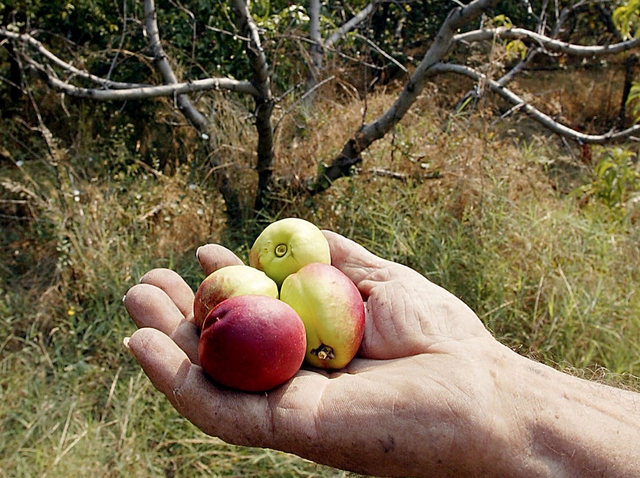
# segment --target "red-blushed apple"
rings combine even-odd
[[[299,218],[287,218],[275,222],[267,226],[256,239],[250,251],[249,258],[249,265],[263,271],[280,286],[288,275],[298,271],[302,267],[310,263],[319,262],[327,264],[331,264],[330,249],[326,239],[318,227],[312,223]]]
[[[197,289],[194,299],[194,321],[197,327],[201,330],[203,321],[210,311],[223,301],[229,298],[240,295],[264,295],[278,299],[278,285],[263,272],[246,265],[232,265],[218,269],[205,278]]]
[[[204,372],[217,383],[230,388],[250,392],[257,392],[269,390],[289,380],[296,374],[304,360],[306,348],[306,338],[304,325],[295,310],[285,303],[272,297],[256,295],[243,295],[230,298],[221,303],[206,316],[198,344],[198,356]]]
[[[293,307],[304,322],[307,336],[307,350],[305,358],[310,365],[326,369],[340,369],[346,366],[355,356],[360,346],[364,332],[365,316],[363,299],[355,284],[347,276],[334,266],[321,263],[313,263],[303,267],[297,272],[288,276],[283,282],[280,292],[280,299]]]

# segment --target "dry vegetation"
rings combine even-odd
[[[122,338],[134,330],[121,303],[122,296],[150,267],[176,268],[194,288],[202,277],[192,254],[205,241],[221,242],[245,258],[254,235],[252,223],[234,232],[225,228],[223,207],[186,129],[166,133],[165,118],[156,118],[160,134],[141,137],[141,150],[153,151],[172,143],[151,162],[119,145],[116,132],[103,140],[93,137],[101,126],[78,123],[77,130],[67,131],[69,147],[57,146],[61,160],[55,163],[34,133],[33,145],[16,145],[10,130],[2,136],[8,154],[1,166],[0,368],[0,476],[348,476],[278,452],[233,447],[203,435],[179,417],[153,388],[121,346]],[[320,197],[294,197],[286,189],[274,191],[274,217],[296,215],[352,237],[380,255],[409,265],[466,300],[498,338],[522,353],[577,374],[640,389],[640,304],[640,248],[638,182],[629,181],[622,203],[601,200],[593,167],[613,150],[593,148],[586,164],[583,152],[538,129],[525,118],[498,120],[489,113],[501,107],[486,100],[450,118],[441,90],[429,89],[391,136],[373,145],[354,178],[341,180]],[[395,97],[391,85],[366,98],[350,97],[348,84],[326,93],[312,117],[286,115],[277,132],[277,171],[306,176],[316,171],[319,161],[329,161],[364,118],[376,117]],[[254,186],[252,139],[233,102],[220,102],[224,150],[234,177],[249,194]],[[562,110],[580,110],[580,105],[566,103]],[[610,84],[606,73],[598,82]]]

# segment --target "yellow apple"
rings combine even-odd
[[[305,359],[310,365],[325,369],[340,369],[346,366],[355,356],[360,346],[364,332],[365,316],[363,299],[355,284],[343,273],[334,266],[321,263],[312,263],[303,267],[297,272],[290,275],[284,280],[280,292],[280,299],[290,305],[298,314],[304,323],[307,337],[307,348]]]
[[[195,294],[193,307],[194,311],[194,321],[198,329],[202,328],[203,321],[210,311],[223,301],[229,298],[241,295],[260,295],[267,296],[277,299],[279,295],[277,284],[263,272],[246,265],[232,265],[218,269],[203,280]]]
[[[249,256],[249,265],[264,272],[280,286],[288,275],[296,272],[305,265],[316,262],[330,264],[331,260],[328,242],[318,227],[308,221],[297,218],[287,218],[275,222],[266,227],[258,237],[251,248]]]

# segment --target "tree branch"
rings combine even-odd
[[[308,11],[309,15],[309,37],[312,43],[310,48],[311,52],[312,60],[314,67],[319,69],[322,67],[323,45],[324,44],[320,30],[320,0],[310,0]]]
[[[68,95],[81,98],[87,98],[102,101],[121,101],[147,99],[157,97],[182,95],[198,91],[219,90],[223,89],[245,94],[255,94],[257,90],[252,83],[223,78],[210,78],[179,83],[160,85],[142,85],[125,89],[104,90],[100,89],[78,87],[58,78],[47,70],[44,66],[27,57],[26,62],[32,67],[37,70],[52,87]]]
[[[491,40],[495,38],[517,39],[520,40],[527,39],[532,41],[549,51],[567,54],[579,57],[597,57],[615,54],[620,52],[627,51],[640,46],[640,38],[633,39],[616,43],[611,45],[596,46],[586,46],[573,44],[554,39],[544,35],[528,30],[520,28],[500,28],[476,30],[460,34],[454,36],[453,40],[457,42],[467,42],[467,43]]]
[[[438,63],[432,67],[432,71],[436,74],[452,72],[466,76],[476,81],[482,81],[487,85],[495,92],[550,130],[562,136],[584,143],[600,144],[621,141],[628,139],[640,133],[640,125],[636,125],[625,130],[616,132],[612,131],[604,134],[596,135],[581,133],[554,120],[531,105],[519,96],[496,81],[477,71],[469,67],[461,65],[444,63]]]
[[[379,0],[373,0],[341,27],[336,30],[324,43],[324,48],[330,48],[343,38],[349,32],[355,28],[371,14],[379,2]]]
[[[52,53],[39,41],[29,34],[25,33],[21,34],[10,31],[4,27],[0,27],[0,36],[31,46],[40,54],[47,59],[54,65],[75,76],[95,83],[105,88],[117,89],[136,88],[147,86],[142,84],[132,83],[125,83],[108,80],[91,74],[83,70],[81,70],[64,61]]]
[[[352,166],[361,162],[360,153],[367,148],[375,141],[383,137],[401,120],[422,91],[428,77],[434,74],[433,68],[447,53],[451,47],[457,30],[467,24],[498,3],[498,0],[474,0],[468,4],[457,7],[451,10],[421,62],[410,77],[403,90],[391,107],[384,112],[375,122],[363,126],[344,146],[339,156],[334,159],[332,164],[323,169],[318,175],[308,186],[310,193],[314,194],[324,191],[338,178],[350,175]]]
[[[432,66],[439,62],[448,52],[451,47],[456,31],[463,26],[471,21],[496,4],[499,0],[475,0],[466,6],[453,9],[448,15],[436,36],[434,41],[421,62],[410,77],[403,90],[392,106],[373,123],[364,126],[360,132],[359,147],[361,151],[390,131],[403,117],[422,91],[428,77],[433,76]]]
[[[538,54],[546,52],[545,48],[541,46],[536,47],[527,51],[525,58],[521,61],[502,77],[497,81],[503,86],[510,82],[518,74],[530,64]],[[556,23],[550,36],[550,38],[556,39],[570,14],[581,5],[581,2],[577,2],[573,6],[564,8],[557,13]],[[538,32],[542,32],[545,31],[546,23],[546,12],[548,3],[544,2],[538,23]]]
[[[230,178],[224,169],[220,167],[222,163],[218,150],[216,136],[209,131],[211,125],[205,116],[201,114],[185,94],[178,94],[176,99],[179,109],[198,131],[203,139],[207,140],[208,155],[211,159],[213,175],[218,185],[219,190],[224,198],[227,209],[227,218],[232,225],[240,220],[241,214],[240,205],[237,193],[231,184]],[[144,0],[145,27],[149,40],[149,45],[154,57],[156,64],[162,75],[166,84],[175,86],[178,82],[175,74],[161,45],[155,5],[153,0]]]
[[[305,95],[307,99],[306,104],[311,105],[314,99],[314,93],[320,80],[320,73],[322,70],[325,51],[333,49],[335,44],[343,38],[349,32],[355,28],[371,14],[380,0],[373,0],[347,22],[337,29],[325,40],[322,39],[320,28],[320,0],[310,0],[308,11],[310,20],[309,25],[309,31],[311,63],[309,70]]]
[[[388,60],[405,73],[409,73],[409,70],[402,64],[385,51],[374,42],[366,37],[362,35],[356,34],[357,37],[366,43],[370,46],[382,56]]]
[[[66,81],[61,80],[54,75],[51,70],[32,58],[25,56],[27,63],[38,71],[51,86],[71,96],[94,99],[104,101],[120,101],[142,99],[164,96],[171,96],[192,92],[223,89],[243,94],[256,95],[258,91],[251,82],[224,78],[211,78],[171,84],[158,85],[118,82],[102,78],[77,68],[61,59],[52,53],[39,41],[29,34],[20,34],[6,30],[4,27],[0,27],[0,36],[31,46],[40,54],[53,64],[74,77],[93,82],[105,89],[101,89],[77,87]]]
[[[166,84],[173,85],[178,83],[177,78],[162,47],[159,32],[157,21],[157,15],[154,0],[144,0],[145,27],[149,40],[149,47],[153,55],[156,64]],[[207,120],[195,107],[186,95],[182,94],[178,94],[177,99],[177,103],[180,110],[187,118],[201,133],[205,133],[207,125]]]
[[[345,145],[339,156],[334,159],[331,165],[324,168],[308,186],[312,194],[323,191],[329,187],[334,180],[351,174],[351,167],[361,162],[360,153],[367,148],[375,141],[385,136],[404,116],[422,90],[429,77],[447,71],[455,71],[456,66],[442,64],[441,61],[454,43],[458,41],[478,41],[491,39],[498,35],[504,37],[521,39],[528,38],[551,51],[573,54],[579,56],[595,56],[613,54],[640,46],[640,38],[607,46],[589,47],[569,44],[523,29],[490,29],[478,30],[465,34],[456,34],[457,30],[497,4],[497,0],[475,0],[451,11],[442,25],[434,41],[396,100],[375,122],[363,126]],[[481,79],[494,90],[525,111],[535,119],[559,134],[582,142],[599,143],[622,140],[640,132],[640,126],[619,132],[612,132],[602,135],[589,135],[578,132],[556,122],[524,101],[501,84],[469,69],[468,76],[477,80]]]

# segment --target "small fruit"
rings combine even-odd
[[[293,307],[304,323],[307,336],[307,350],[305,358],[310,365],[326,369],[339,369],[345,367],[355,356],[363,339],[365,317],[363,300],[355,284],[343,273],[333,266],[320,263],[313,263],[303,267],[296,273],[290,275],[283,282],[280,293],[280,299]]]
[[[297,218],[287,218],[275,222],[266,227],[258,237],[251,248],[249,256],[249,265],[263,271],[280,286],[288,275],[297,272],[302,266],[316,262],[331,264],[330,252],[328,242],[320,230],[313,224],[305,220]]]
[[[232,265],[218,269],[203,280],[195,294],[194,301],[194,321],[198,328],[202,328],[203,321],[210,311],[223,301],[234,296],[254,294],[278,298],[278,285],[263,272],[245,265]]]
[[[204,372],[220,385],[243,391],[256,392],[269,390],[287,381],[295,375],[303,362],[306,348],[306,341],[304,325],[296,312],[285,303],[272,297],[256,295],[243,295],[230,298],[219,304],[205,319],[198,345],[198,356]]]

